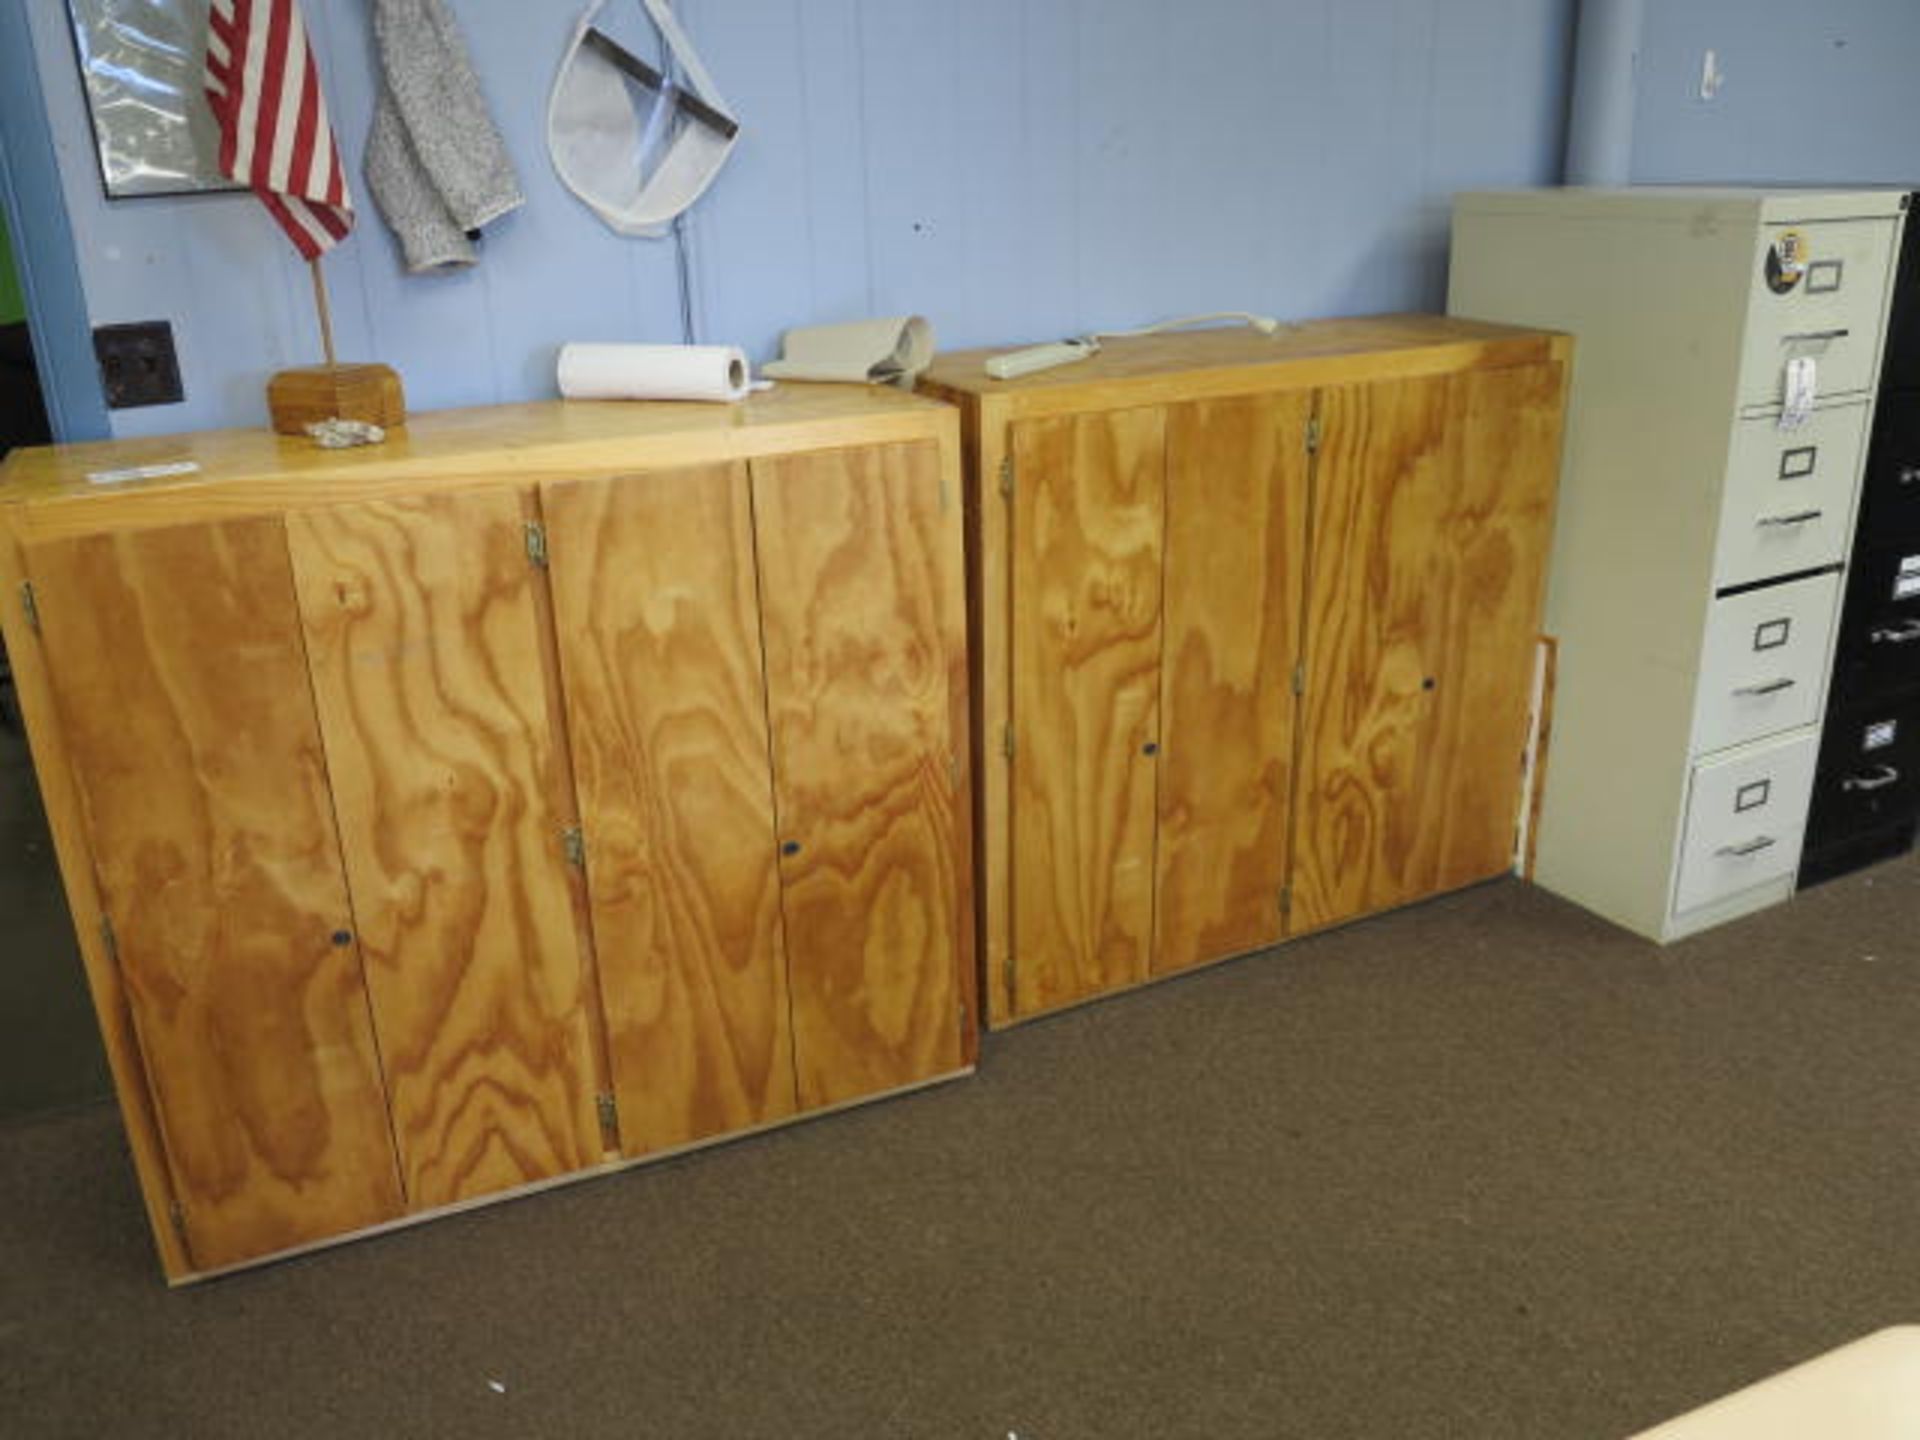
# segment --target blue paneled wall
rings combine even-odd
[[[1460,187],[1549,183],[1558,177],[1573,0],[696,0],[677,6],[745,128],[742,146],[690,224],[700,336],[769,356],[787,325],[913,310],[930,316],[943,345],[985,344],[1133,324],[1180,311],[1251,307],[1299,317],[1439,305],[1449,198]],[[327,262],[342,355],[397,365],[416,409],[551,395],[553,351],[565,339],[679,339],[679,308],[670,245],[615,237],[557,184],[543,145],[546,92],[578,7],[552,0],[452,0],[530,200],[488,236],[479,268],[453,277],[409,277],[363,195],[362,226]],[[233,195],[109,202],[102,200],[61,0],[27,0],[92,323],[170,318],[180,343],[187,401],[114,415],[119,435],[261,421],[266,375],[317,356],[306,272],[251,198]],[[355,177],[374,100],[366,0],[304,0],[344,148]],[[611,26],[639,47],[646,35],[637,0],[613,0]]]
[[[1634,182],[1770,183],[1779,181],[1920,183],[1920,0],[1648,0],[1645,9],[1633,154]],[[1703,56],[1714,49],[1725,81],[1711,102],[1699,97]]]

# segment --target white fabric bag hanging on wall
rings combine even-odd
[[[714,180],[738,139],[738,126],[666,0],[641,0],[685,81],[677,85],[593,27],[607,0],[592,0],[577,22],[549,99],[548,147],[561,181],[617,233],[654,239],[669,234],[673,220],[695,202]],[[637,103],[636,88],[655,93],[651,105]]]

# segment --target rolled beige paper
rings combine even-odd
[[[563,398],[595,400],[642,400],[739,401],[750,391],[750,373],[747,359],[739,347],[605,343],[571,343],[561,346],[557,367],[558,387]]]

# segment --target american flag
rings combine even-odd
[[[211,0],[204,86],[221,135],[219,166],[225,176],[251,187],[306,260],[315,259],[347,236],[354,222],[351,203],[303,20],[295,0]]]

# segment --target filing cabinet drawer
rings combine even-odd
[[[1739,403],[1743,408],[1781,403],[1786,362],[1807,355],[1816,360],[1819,396],[1867,392],[1875,387],[1884,297],[1897,225],[1892,219],[1862,219],[1763,226],[1753,263],[1743,343]],[[1796,235],[1805,266],[1790,287],[1777,292],[1768,265],[1769,252],[1788,241]]]
[[[1881,370],[1883,401],[1888,390],[1920,390],[1920,226],[1909,224],[1904,228],[1900,256],[1897,265]]]
[[[1809,730],[1758,745],[1728,757],[1696,765],[1691,776],[1673,910],[1677,915],[1795,872],[1799,860],[1816,759],[1817,732]]]
[[[1798,430],[1781,431],[1772,417],[1749,418],[1735,424],[1723,500],[1715,569],[1715,588],[1749,583],[1843,561],[1848,547],[1868,409],[1864,403],[1819,410]]]
[[[1874,425],[1874,437],[1867,468],[1858,532],[1862,544],[1875,545],[1901,539],[1920,539],[1920,392],[1891,392],[1881,395]]]
[[[1698,756],[1813,722],[1820,713],[1826,665],[1839,598],[1839,575],[1831,573],[1718,599],[1710,611],[1701,665],[1692,750]]]
[[[1812,805],[1807,830],[1809,848],[1897,824],[1913,816],[1920,800],[1920,700],[1912,699],[1856,706],[1829,717],[1823,730]]]
[[[1844,622],[1837,646],[1835,689],[1850,702],[1920,687],[1920,537],[1891,545],[1869,547],[1856,553],[1849,581]]]

